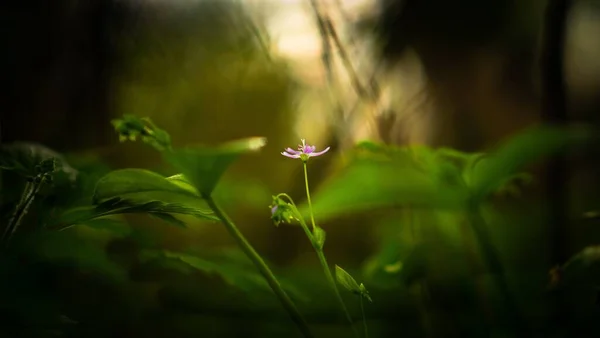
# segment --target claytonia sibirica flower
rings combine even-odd
[[[330,147],[329,147],[319,152],[315,152],[317,147],[306,144],[305,139],[301,139],[302,144],[298,146],[298,150],[294,150],[291,148],[286,148],[284,152],[281,153],[282,155],[287,157],[296,159],[301,158],[305,163],[310,157],[314,157],[322,155],[329,151]]]

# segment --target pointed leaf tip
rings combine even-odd
[[[234,162],[243,154],[256,151],[260,149],[266,144],[267,140],[265,137],[253,137],[244,139],[232,141],[215,147],[200,147],[177,149],[171,153],[165,154],[167,160],[183,174],[194,186],[202,195],[210,195],[224,173],[229,167]]]
[[[335,266],[336,278],[338,282],[338,283],[344,287],[349,291],[359,294],[361,293],[361,290],[359,285],[353,277],[347,272],[343,269],[337,265]]]

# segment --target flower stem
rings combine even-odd
[[[352,318],[342,298],[332,273],[330,269],[324,254],[323,248],[317,245],[312,234],[309,237],[316,252],[325,274],[328,282],[333,290],[340,307],[346,318],[356,337],[359,337],[358,332],[354,326]],[[313,235],[316,228],[309,189],[306,161],[303,161],[304,174],[307,197],[313,230]],[[308,228],[302,217],[295,207],[295,210],[302,226],[308,234]]]
[[[203,195],[203,196],[210,208],[214,211],[216,215],[223,223],[230,234],[263,276],[290,316],[302,333],[304,337],[309,338],[314,337],[307,323],[302,316],[291,299],[283,289],[273,273],[260,256],[246,239],[233,222],[218,205],[210,195]]]
[[[313,230],[314,232],[316,227],[314,217],[311,200],[310,196],[308,180],[307,171],[307,165],[306,161],[303,161],[304,176],[305,184],[306,191],[309,208]]]
[[[364,308],[364,298],[361,294],[360,297],[360,306],[363,320],[364,330],[364,337],[367,338],[368,338],[368,330]]]
[[[322,266],[327,279],[335,294],[340,307],[356,337],[360,337],[359,336],[358,332],[354,326],[352,318],[346,306],[340,293],[335,280],[326,260],[323,250],[315,247],[320,262]]]

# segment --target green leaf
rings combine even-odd
[[[189,215],[204,220],[217,221],[219,219],[205,211],[195,208],[173,203],[167,203],[155,200],[153,201],[137,202],[123,199],[117,197],[105,201],[94,207],[87,207],[77,208],[69,210],[62,215],[56,225],[49,227],[52,229],[62,230],[74,225],[79,224],[87,223],[98,218],[121,214],[127,214],[140,213],[155,217],[175,225],[185,227],[185,223],[171,215],[174,214]]]
[[[314,232],[314,237],[315,243],[319,249],[321,249],[325,246],[324,245],[326,238],[326,232],[321,228],[317,226],[316,225]]]
[[[348,290],[354,293],[358,294],[362,293],[359,285],[353,277],[343,269],[337,265],[335,267],[336,278],[337,282]]]
[[[592,134],[588,130],[580,128],[560,128],[547,126],[530,129],[510,139],[489,155],[479,160],[473,168],[471,189],[473,194],[479,198],[483,198],[496,190],[506,183],[509,178],[519,173],[523,167],[541,159],[564,151],[573,146],[583,145],[591,140]]]
[[[188,179],[182,174],[177,174],[166,178],[168,181],[176,185],[182,189],[186,190],[195,196],[200,196],[198,192],[198,191]]]
[[[125,115],[120,119],[115,119],[111,121],[115,129],[119,135],[120,141],[123,142],[127,140],[134,141],[139,138],[145,143],[150,145],[159,151],[171,150],[171,139],[169,134],[165,131],[159,128],[148,118],[140,118],[133,115]]]
[[[313,196],[313,209],[315,216],[322,220],[336,216],[384,207],[400,205],[409,205],[415,208],[423,207],[428,208],[457,208],[462,206],[467,196],[466,190],[459,187],[448,189],[440,183],[436,177],[427,172],[422,171],[415,163],[404,161],[382,161],[362,160],[351,164],[344,171],[327,183]],[[300,211],[304,217],[309,215],[309,208],[305,204]]]
[[[198,194],[193,190],[188,187],[184,186],[182,176],[173,176],[170,178],[166,178],[154,172],[142,169],[122,169],[110,172],[98,181],[95,190],[93,198],[94,202],[97,203],[117,197],[132,199],[149,196],[154,193],[166,193],[170,195],[179,195],[195,199],[199,198]]]
[[[223,174],[234,161],[240,156],[247,153],[261,149],[266,143],[266,139],[261,137],[255,137],[231,142],[215,147],[202,147],[178,149],[164,154],[168,162],[172,164],[179,171],[196,187],[201,194],[207,195],[211,194]]]

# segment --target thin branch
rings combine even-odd
[[[322,53],[321,57],[326,73],[329,84],[331,84],[333,80],[333,73],[331,57],[331,43],[330,43],[327,31],[328,31],[326,22],[319,9],[318,5],[317,0],[310,0],[312,10],[315,17],[317,23],[317,27],[322,40]]]
[[[349,56],[341,41],[337,32],[330,19],[328,17],[325,22],[327,29],[336,45],[343,63],[349,75],[354,88],[358,95],[364,99],[368,100],[372,100],[374,98],[365,88],[361,83],[349,57]]]

